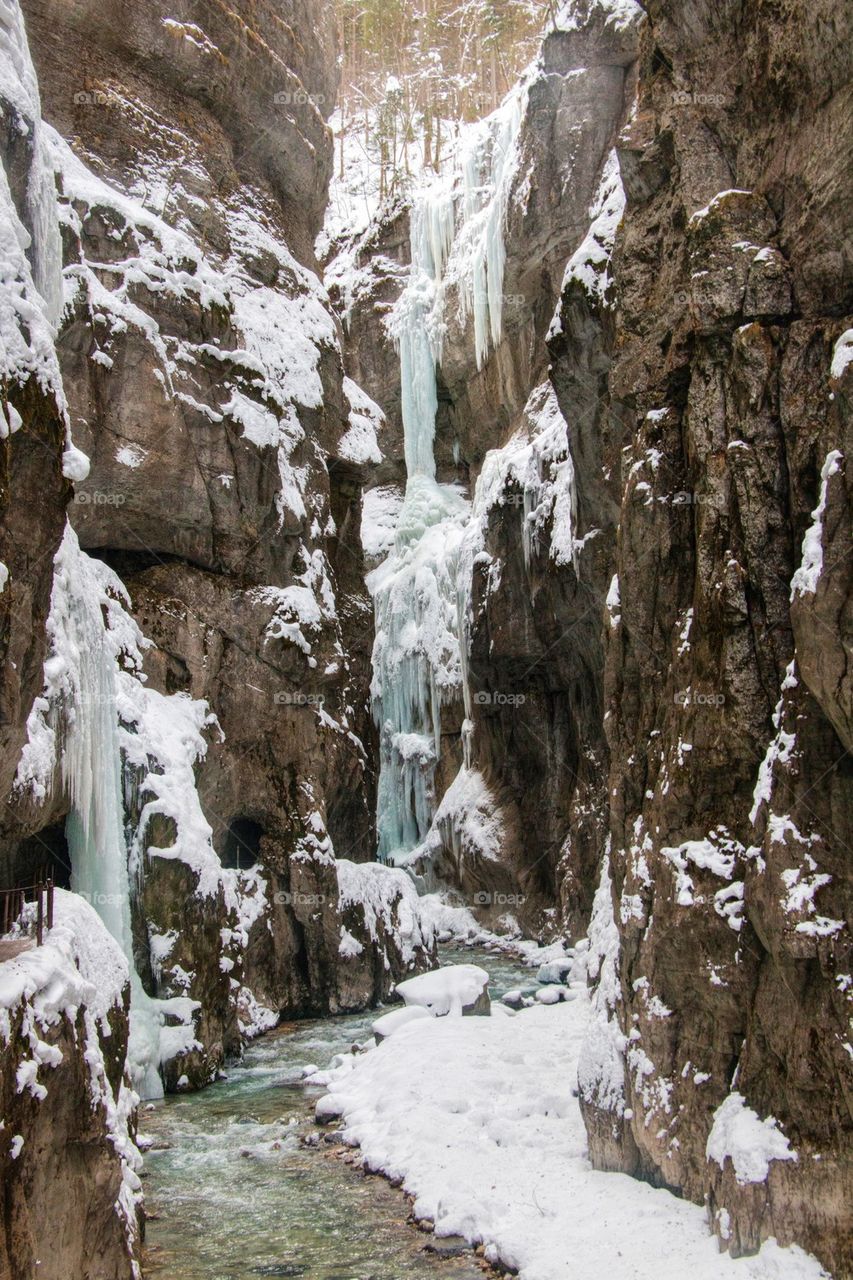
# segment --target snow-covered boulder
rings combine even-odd
[[[563,1002],[570,998],[570,994],[565,987],[558,985],[550,984],[542,987],[536,991],[535,996],[536,1001],[543,1005],[552,1005]]]
[[[432,1016],[429,1010],[421,1005],[407,1005],[403,1007],[392,1010],[376,1020],[372,1025],[372,1030],[377,1042],[380,1043],[391,1036],[402,1027],[414,1021]]]
[[[448,1016],[490,1015],[491,1005],[488,990],[489,974],[478,966],[464,964],[444,967],[397,984],[396,990],[407,1006],[421,1006],[437,1017]]]
[[[541,966],[537,973],[537,981],[543,984],[563,984],[572,967],[573,962],[571,956],[566,958],[550,962]]]

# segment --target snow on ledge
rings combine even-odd
[[[724,1168],[726,1158],[731,1159],[738,1184],[761,1183],[767,1179],[771,1160],[797,1161],[798,1157],[774,1117],[767,1117],[763,1120],[748,1106],[740,1093],[732,1092],[716,1110],[706,1149],[707,1158]]]
[[[403,871],[375,862],[358,864],[345,859],[336,859],[336,867],[339,889],[339,908],[342,915],[353,905],[363,908],[367,938],[376,946],[382,945],[383,936],[393,935],[406,966],[412,964],[421,952],[431,950],[434,938],[433,926],[421,913],[417,891],[411,877]],[[359,956],[364,948],[343,925],[338,953],[345,959]]]
[[[840,380],[843,376],[847,367],[853,362],[853,329],[847,329],[840,336],[836,342],[834,347],[830,370],[830,375],[833,380]]]
[[[832,450],[827,455],[821,471],[821,483],[818,503],[812,514],[812,521],[803,538],[801,564],[792,577],[790,596],[792,602],[796,596],[815,594],[823,567],[823,519],[826,510],[830,478],[840,472],[844,455],[838,450]]]
[[[84,1005],[97,1017],[104,1031],[108,1031],[107,1016],[113,1007],[122,1005],[123,991],[129,980],[128,963],[119,945],[108,931],[95,910],[83,897],[57,887],[54,891],[54,926],[46,934],[44,945],[26,951],[0,965],[0,1036],[8,1040],[10,1011],[22,1001],[31,1002],[37,1018],[47,1025],[54,1025],[64,1013],[73,1022],[80,1007]]]
[[[382,410],[359,385],[346,375],[343,380],[343,388],[349,407],[348,421],[349,427],[339,443],[339,454],[341,458],[356,463],[381,463],[383,459],[376,436],[386,420]]]

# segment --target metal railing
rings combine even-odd
[[[7,934],[20,917],[27,903],[36,903],[35,925],[37,946],[43,944],[45,927],[50,930],[53,926],[54,914],[54,884],[51,876],[39,876],[33,884],[6,890],[0,890],[0,934]]]

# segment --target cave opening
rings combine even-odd
[[[63,819],[10,846],[0,858],[0,888],[6,889],[27,887],[39,880],[45,881],[49,879],[60,888],[69,889],[71,884],[71,861],[65,831],[65,820]]]
[[[229,869],[247,870],[255,866],[260,858],[260,844],[264,833],[263,828],[256,822],[246,817],[239,817],[232,820],[227,829],[221,857],[222,866]]]

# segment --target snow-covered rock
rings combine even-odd
[[[430,1010],[421,1005],[407,1005],[402,1008],[393,1010],[385,1014],[374,1022],[371,1028],[378,1044],[388,1038],[401,1028],[419,1019],[432,1016]]]
[[[397,984],[396,993],[402,997],[407,1006],[421,1006],[437,1017],[450,1016],[490,1014],[490,1002],[488,990],[489,976],[485,970],[475,965],[462,964],[444,967]]]
[[[18,1209],[7,1217],[0,1247],[0,1270],[11,1275],[10,1260],[19,1266],[51,1231],[70,1274],[84,1275],[90,1267],[93,1232],[97,1233],[99,1256],[117,1280],[139,1280],[141,1160],[130,1131],[137,1096],[126,1084],[125,1065],[128,1048],[129,967],[121,949],[91,906],[79,896],[57,888],[54,895],[54,922],[40,947],[33,946],[0,963],[0,1177]],[[73,1187],[73,1195],[56,1196],[56,1186]]]

